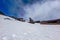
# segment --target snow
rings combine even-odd
[[[50,25],[36,24],[32,24],[25,22],[21,22],[7,16],[0,15],[0,40],[60,40],[60,25]],[[3,18],[8,18],[12,20],[5,19]]]

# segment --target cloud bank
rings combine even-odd
[[[24,19],[25,12],[24,7],[29,4],[30,5],[37,1],[38,0],[13,0],[9,1],[12,5],[9,6],[8,11],[9,9],[9,14],[12,16],[23,17]]]
[[[38,2],[31,5],[28,5],[24,7],[25,13],[26,11],[25,18],[29,18],[30,17],[35,20],[42,20],[40,21],[45,20],[56,19],[60,18],[60,1],[58,0],[47,0],[45,3],[41,4]]]

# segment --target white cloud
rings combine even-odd
[[[34,19],[35,20],[46,20],[53,19],[60,18],[59,14],[60,16],[60,8],[59,10],[60,6],[60,1],[58,0],[54,0],[56,1],[47,1],[43,4],[37,3],[30,5],[26,5],[28,6],[24,7],[24,9],[26,13],[25,17],[28,18],[30,17]]]

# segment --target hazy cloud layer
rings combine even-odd
[[[23,0],[4,0],[0,1],[0,8],[4,9],[3,11],[7,13],[5,14],[8,14],[8,17],[10,15],[11,16],[22,17],[26,19],[28,19],[30,17],[34,19],[35,20],[44,20],[55,19],[60,18],[60,0],[25,0],[27,1]],[[0,10],[1,10],[2,9],[0,9]]]
[[[56,19],[60,18],[60,1],[58,0],[48,0],[50,1],[47,0],[44,4],[40,4],[38,1],[37,3],[30,5],[26,5],[28,6],[24,7],[26,13],[25,17],[28,18],[30,17],[36,20],[45,20]]]

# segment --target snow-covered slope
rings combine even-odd
[[[48,25],[36,24],[32,24],[25,22],[21,22],[14,19],[6,16],[0,15],[0,40],[60,40],[60,25]],[[10,19],[5,19],[8,18]]]

